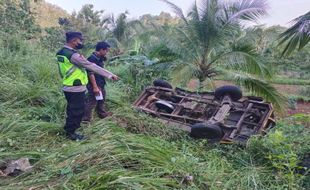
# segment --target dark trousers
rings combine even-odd
[[[64,92],[65,97],[67,101],[66,115],[67,115],[65,124],[64,129],[67,133],[74,133],[76,129],[78,129],[79,128],[84,114],[85,104],[85,92]]]
[[[92,113],[94,108],[96,108],[96,112],[97,112],[99,118],[105,118],[107,113],[105,109],[105,104],[106,92],[104,88],[101,88],[103,99],[104,100],[96,100],[95,96],[92,89],[89,89],[88,92],[86,100],[85,112],[84,115],[83,120],[88,121],[90,121],[92,118]]]

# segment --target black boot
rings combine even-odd
[[[81,141],[86,140],[86,137],[83,135],[73,132],[74,133],[66,133],[66,137],[71,140],[76,141]]]

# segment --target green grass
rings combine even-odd
[[[84,142],[71,142],[64,138],[60,123],[53,123],[36,120],[23,119],[15,120],[11,118],[1,119],[0,162],[9,159],[16,159],[22,157],[28,157],[34,166],[34,170],[17,177],[2,178],[1,189],[21,189],[33,187],[56,189],[182,189],[225,189],[233,187],[237,189],[280,189],[287,188],[308,189],[306,177],[295,173],[297,166],[298,159],[310,149],[310,131],[298,123],[290,124],[295,118],[280,122],[276,132],[272,132],[267,138],[253,138],[245,148],[237,145],[210,145],[204,140],[196,141],[189,138],[181,131],[167,128],[155,119],[153,119],[129,109],[124,112],[116,109],[113,117],[109,119],[95,122],[83,127],[83,131],[91,139]],[[184,177],[189,175],[195,178],[190,184],[182,183]],[[129,118],[136,119],[132,122]],[[132,125],[137,121],[137,125]]]
[[[34,169],[16,177],[0,177],[0,189],[27,189],[31,188],[44,189],[134,189],[182,189],[186,190],[203,189],[219,190],[224,189],[310,189],[309,175],[301,175],[297,173],[299,160],[310,150],[310,132],[303,118],[299,116],[280,120],[275,130],[265,137],[253,137],[246,146],[209,144],[206,140],[194,140],[188,137],[186,133],[180,130],[167,127],[156,119],[133,109],[131,105],[132,100],[136,94],[136,90],[123,90],[129,84],[124,80],[108,85],[108,108],[115,113],[110,119],[96,120],[88,125],[84,125],[81,129],[90,139],[83,142],[73,142],[64,138],[63,130],[65,101],[60,89],[57,70],[52,54],[45,52],[34,46],[28,46],[24,50],[12,53],[0,48],[1,93],[0,98],[0,163],[13,159],[28,157]],[[188,176],[192,176],[193,180],[188,182],[184,180]],[[123,68],[118,72],[124,72]]]

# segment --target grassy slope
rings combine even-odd
[[[188,138],[184,132],[178,130],[167,128],[158,121],[132,109],[127,95],[124,91],[122,82],[108,86],[109,94],[108,102],[110,108],[115,114],[112,118],[95,122],[83,127],[84,132],[91,139],[84,142],[72,142],[65,139],[62,131],[65,103],[59,87],[57,68],[50,53],[38,51],[27,44],[22,44],[19,52],[10,53],[4,48],[0,49],[0,79],[2,83],[0,87],[0,163],[8,159],[16,159],[22,157],[28,157],[34,166],[32,171],[16,177],[0,178],[0,189],[23,189],[33,187],[51,189],[217,189],[309,189],[309,178],[294,173],[297,168],[296,165],[301,155],[310,150],[310,131],[303,126],[309,125],[301,122],[305,120],[302,116],[294,119],[290,118],[280,122],[277,130],[265,138],[253,138],[245,148],[237,145],[210,145],[205,140],[197,141]],[[193,176],[193,182],[187,184],[183,179],[188,175]]]
[[[43,1],[39,1],[35,3],[31,1],[31,7],[33,11],[34,12],[35,12],[36,21],[42,28],[53,27],[57,27],[59,26],[58,21],[59,18],[65,18],[70,16],[65,10],[60,7],[57,6],[47,2],[44,0]]]

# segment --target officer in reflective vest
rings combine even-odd
[[[83,35],[79,32],[66,32],[66,43],[62,49],[58,51],[56,55],[57,57],[59,72],[62,78],[63,89],[65,97],[67,101],[66,115],[66,122],[64,127],[66,134],[67,138],[74,140],[83,140],[86,138],[82,135],[75,132],[80,127],[81,121],[84,114],[85,104],[85,98],[86,86],[88,82],[88,78],[87,74],[86,69],[111,80],[115,81],[119,79],[116,75],[98,66],[94,63],[88,61],[84,56],[80,54],[77,50],[83,48]]]

